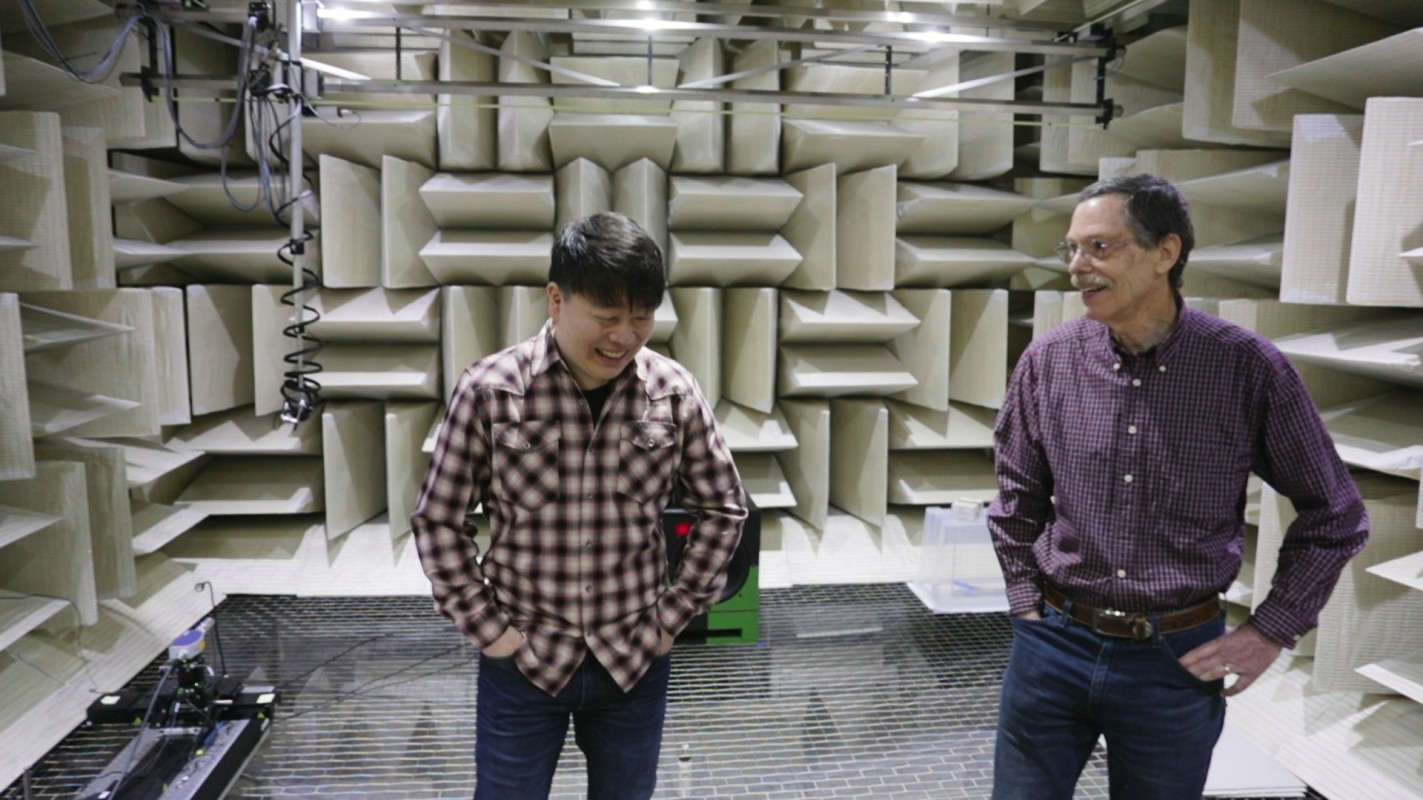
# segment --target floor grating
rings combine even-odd
[[[903,584],[763,589],[760,643],[719,646],[679,645],[675,654],[657,798],[761,798],[767,800],[830,800],[834,798],[988,798],[998,686],[1007,657],[1011,631],[999,614],[934,615]],[[282,690],[280,713],[269,737],[227,797],[237,800],[304,797],[421,800],[470,797],[472,789],[476,654],[422,598],[311,598],[240,596],[227,599],[216,611],[222,648],[208,647],[208,663]],[[132,728],[90,725],[77,729],[36,766],[30,777],[31,798],[71,798],[132,737]],[[583,763],[570,735],[551,796],[563,800],[582,797]],[[1077,798],[1107,798],[1104,758],[1095,754],[1079,785]],[[161,656],[130,684],[150,687],[157,679]],[[19,782],[0,793],[0,800],[23,800]]]

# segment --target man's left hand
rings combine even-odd
[[[656,654],[659,657],[665,655],[670,652],[675,641],[675,636],[664,630],[661,633],[661,639]]]
[[[1272,665],[1282,651],[1282,646],[1265,637],[1247,622],[1220,637],[1195,648],[1180,659],[1182,665],[1203,681],[1222,680],[1232,674],[1237,676],[1236,682],[1221,692],[1226,698],[1241,693]]]

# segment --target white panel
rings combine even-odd
[[[836,287],[836,210],[838,206],[836,167],[831,163],[787,175],[785,180],[803,195],[803,200],[790,217],[782,232],[791,245],[802,255],[802,263],[784,280],[787,287],[827,291]]]
[[[668,251],[667,215],[668,211],[667,192],[667,176],[664,167],[647,159],[639,159],[613,173],[613,197],[612,210],[625,215],[642,226],[659,246],[665,255]]]
[[[368,167],[383,168],[382,162],[387,158],[418,164],[430,169],[435,168],[437,153],[436,110],[405,110],[361,109],[358,124],[334,123],[325,118],[302,117],[303,148],[308,155],[319,154],[332,156]]]
[[[320,427],[308,424],[287,427],[281,424],[276,414],[257,415],[249,408],[239,408],[205,416],[172,432],[165,444],[172,449],[198,451],[220,455],[318,455],[321,451]]]
[[[72,601],[83,624],[92,625],[97,619],[97,598],[84,465],[74,461],[37,463],[35,478],[0,482],[0,505],[61,519],[43,530],[6,546],[0,564],[0,584],[12,591],[63,597]]]
[[[722,291],[714,288],[693,288],[673,287],[668,292],[675,306],[678,322],[670,341],[672,356],[692,372],[709,404],[715,407],[722,397]]]
[[[665,171],[670,167],[678,130],[677,122],[666,116],[645,116],[622,114],[557,113],[547,127],[554,168],[560,168],[579,158],[585,158],[612,172],[643,159],[649,160]]]
[[[392,537],[399,537],[410,530],[410,518],[414,511],[419,490],[430,461],[430,456],[423,452],[422,446],[426,433],[437,420],[438,403],[402,402],[386,403],[384,414],[385,431],[384,438],[387,516]]]
[[[951,336],[951,304],[950,291],[901,289],[890,295],[918,320],[918,325],[889,341],[890,352],[903,363],[917,381],[917,386],[895,396],[899,399],[941,411],[948,410],[949,366],[949,351],[944,345]]]
[[[949,399],[995,409],[1001,407],[1008,376],[1008,293],[1003,290],[959,290],[952,293],[952,321],[949,345],[950,361]]]
[[[156,374],[159,396],[159,423],[164,426],[186,424],[191,421],[192,415],[188,361],[190,343],[187,335],[184,290],[174,287],[159,286],[150,290],[154,315],[154,335]],[[250,293],[243,287],[244,305],[248,308],[244,325],[250,327]],[[245,342],[250,350],[250,335]],[[250,367],[247,372],[250,383]]]
[[[777,407],[767,414],[723,399],[714,407],[718,424],[730,450],[740,458],[742,453],[783,451],[797,448],[797,441],[781,411]]]
[[[55,114],[23,111],[0,112],[0,144],[23,151],[24,155],[0,162],[0,185],[6,186],[11,201],[0,205],[0,235],[35,243],[37,247],[0,251],[0,291],[27,291],[68,289],[74,286],[71,268],[64,180],[64,159],[59,116]]]
[[[797,501],[792,513],[817,529],[824,525],[828,511],[830,487],[831,437],[831,414],[828,401],[781,400],[778,405],[799,445],[796,449],[777,453],[776,457],[782,468]]]
[[[881,400],[853,399],[837,399],[830,402],[832,448],[835,452],[856,454],[854,458],[832,458],[830,465],[830,487],[829,502],[834,506],[850,513],[872,525],[884,525],[887,508],[888,412]]]
[[[308,327],[309,332],[325,341],[437,342],[440,338],[439,289],[399,290],[374,288],[363,290],[324,290],[307,298],[306,304],[320,313],[320,318]]]
[[[576,159],[558,170],[555,176],[557,217],[555,223],[556,230],[571,222],[583,219],[604,211],[612,211],[612,178],[607,170],[586,159]]]
[[[925,183],[902,180],[897,185],[896,215],[898,235],[917,234],[940,236],[985,235],[1003,228],[1036,204],[1033,197],[980,185],[952,182]]]
[[[546,231],[437,230],[418,252],[424,270],[433,277],[429,284],[481,284],[496,285],[540,283],[546,282],[554,235]]]
[[[1369,97],[1415,97],[1423,95],[1423,80],[1419,77],[1423,66],[1423,28],[1405,31],[1367,44],[1280,70],[1267,76],[1270,81],[1334,101],[1355,110],[1362,111]]]
[[[779,341],[784,344],[815,342],[884,342],[916,327],[920,321],[891,294],[877,293],[832,291],[827,293],[782,290],[779,317]]]
[[[827,163],[834,163],[841,174],[901,164],[920,147],[925,135],[882,122],[805,119],[789,119],[784,122],[782,145],[782,160],[784,172],[790,173]]]
[[[321,456],[262,457],[228,457],[214,459],[177,498],[175,505],[216,515],[283,515],[302,514],[324,510],[325,503]],[[184,537],[179,541],[186,545],[191,537]]]
[[[1398,32],[1398,27],[1326,3],[1291,0],[1241,0],[1240,5],[1232,124],[1243,129],[1290,131],[1294,114],[1349,113],[1350,107],[1279,84],[1270,77],[1273,73],[1390,36]]]
[[[861,172],[841,175],[838,179],[836,223],[837,229],[836,288],[872,291],[886,291],[894,288],[896,170],[892,165]]]
[[[1364,116],[1302,115],[1295,117],[1280,282],[1280,299],[1286,302],[1339,304],[1345,302],[1360,162],[1360,154],[1364,124]],[[1336,186],[1335,191],[1319,192],[1318,186]]]
[[[435,285],[439,282],[422,259],[422,249],[438,233],[435,221],[418,196],[419,190],[434,174],[432,169],[410,161],[384,156],[381,161],[381,285],[390,288],[409,288]]]
[[[63,148],[65,191],[73,284],[75,289],[102,289],[116,287],[113,242],[112,214],[104,135],[101,128],[64,127],[62,136]]]
[[[501,348],[497,324],[497,290],[491,287],[446,286],[441,289],[442,295],[441,334],[442,371],[445,400],[453,395],[461,375],[468,366]]]
[[[381,173],[377,170],[322,153],[319,161],[323,235],[320,241],[322,250],[323,284],[332,288],[374,287],[381,284],[381,237]]]
[[[889,411],[889,449],[894,450],[933,450],[989,448],[993,446],[994,411],[976,406],[950,402],[947,410],[942,411],[891,399],[887,404]]]
[[[442,172],[434,175],[419,188],[419,195],[440,227],[504,230],[548,230],[553,226],[555,209],[554,180],[553,175],[524,175],[501,173],[454,173]]]
[[[501,171],[518,171],[550,172],[554,167],[549,145],[548,127],[554,115],[549,98],[501,96],[499,100],[498,123],[498,166]],[[548,54],[537,34],[525,31],[511,31],[505,40],[500,52],[516,55],[546,63]],[[498,65],[499,81],[503,83],[547,83],[549,73],[510,58],[501,58]]]
[[[727,125],[726,159],[728,172],[737,175],[781,175],[779,158],[782,122],[779,105],[772,103],[732,103]],[[778,45],[774,40],[764,39],[750,42],[733,58],[732,73],[738,73],[775,65],[780,62]],[[780,72],[770,70],[738,79],[730,83],[733,89],[777,91],[780,87]]]
[[[386,509],[387,483],[385,404],[377,402],[337,402],[326,403],[321,417],[323,445],[323,470],[325,505],[325,527],[328,538],[339,537]]]
[[[669,115],[678,125],[676,144],[670,170],[679,173],[720,173],[724,170],[726,143],[726,122],[723,103],[691,101],[674,101]],[[711,38],[700,38],[678,55],[679,68],[676,83],[683,84],[714,78],[724,74],[724,57],[721,42]]]
[[[188,355],[188,371],[191,376],[191,393],[193,414],[204,415],[251,404],[255,401],[252,292],[249,287],[225,285],[195,285],[186,287]]]
[[[895,285],[902,287],[931,287],[944,288],[957,286],[995,284],[1012,277],[1035,264],[1036,260],[992,239],[957,237],[912,235],[898,237],[895,242]]]
[[[769,233],[696,232],[669,233],[668,263],[669,281],[672,285],[689,285],[734,286],[777,284],[786,278],[801,262],[800,254],[781,235]]]
[[[1235,128],[1231,123],[1234,107],[1236,60],[1240,21],[1239,0],[1189,0],[1183,133],[1187,138],[1232,145],[1284,146],[1288,143],[1288,134],[1283,132],[1252,131]]]
[[[497,124],[498,117],[495,97],[461,94],[442,94],[438,96],[437,127],[439,166],[446,170],[487,170],[496,167]],[[495,61],[492,55],[464,45],[472,42],[483,44],[485,35],[480,31],[448,30],[449,40],[441,42],[438,59],[439,78],[444,81],[492,82],[495,77]]]
[[[1417,211],[1423,198],[1423,144],[1423,99],[1401,98],[1378,98],[1369,100],[1366,111],[1359,169],[1358,196],[1350,254],[1347,299],[1350,304],[1423,307],[1423,259],[1413,252],[1419,248]]]
[[[723,390],[727,398],[756,411],[771,414],[775,401],[777,345],[776,341],[778,305],[774,288],[733,288],[725,290],[722,316]]]
[[[160,406],[154,336],[153,304],[149,291],[141,289],[30,293],[25,296],[26,302],[43,308],[130,325],[134,329],[123,335],[83,343],[59,350],[36,353],[26,357],[26,373],[30,381],[137,403],[133,408],[72,429],[75,435],[108,436],[137,436],[156,435],[159,431],[158,411]]]
[[[948,177],[964,181],[984,180],[1002,175],[1013,167],[1012,113],[995,112],[961,112],[958,129],[959,151],[957,167]],[[1009,52],[991,52],[962,56],[960,64],[960,80],[968,81],[1012,72],[1015,68],[1015,55]],[[1014,99],[1013,81],[996,81],[977,87],[961,91],[959,97],[1010,101]]]
[[[100,599],[131,597],[137,590],[132,535],[132,518],[126,471],[126,459],[123,449],[95,441],[65,440],[53,443],[36,444],[36,460],[80,463],[84,466],[83,495],[87,509],[87,523],[89,547],[84,556],[92,558],[96,592]],[[70,497],[71,503],[79,497]]]
[[[784,180],[713,176],[704,177],[674,176],[669,180],[667,228],[677,231],[692,230],[775,231],[784,227],[802,201],[803,193]]]
[[[963,500],[977,501],[986,504],[996,496],[998,490],[992,457],[981,451],[971,450],[951,450],[947,451],[916,450],[892,452],[888,460],[888,499],[890,503],[923,506],[948,505]]]
[[[799,345],[780,347],[779,382],[779,397],[828,397],[848,395],[890,395],[917,385],[915,379],[884,345]]]
[[[26,381],[20,306],[16,294],[0,293],[0,482],[33,477],[35,468],[31,428],[30,409]]]

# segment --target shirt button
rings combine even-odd
[[[592,544],[591,540],[587,540],[589,541],[585,541],[584,545],[583,545],[585,549],[591,548]]]
[[[1132,384],[1133,386],[1137,387],[1141,386],[1141,380],[1139,379],[1133,379]]]
[[[1120,578],[1125,578],[1127,575],[1126,571],[1122,569],[1118,569],[1116,575]]]
[[[527,442],[526,441],[523,445],[523,449],[527,451],[531,449],[531,444]]]
[[[1123,479],[1125,483],[1129,484],[1133,482],[1134,478],[1132,474],[1126,474]]]
[[[656,442],[652,439],[648,439],[645,444],[649,447],[654,447]]]
[[[1119,371],[1121,368],[1121,363],[1119,362],[1113,364],[1112,369],[1115,371]]]
[[[1166,372],[1166,366],[1164,365],[1159,365],[1158,367],[1158,371],[1162,373]]]
[[[1128,435],[1134,435],[1138,433],[1138,429],[1135,425],[1130,425],[1127,429]]]
[[[585,587],[585,592],[591,594],[593,591],[593,586],[590,584]]]

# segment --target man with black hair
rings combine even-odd
[[[547,287],[550,322],[531,339],[466,368],[450,403],[412,521],[415,541],[437,605],[481,651],[476,702],[476,799],[513,800],[547,797],[570,720],[587,764],[589,800],[648,799],[653,793],[665,714],[671,648],[676,634],[717,600],[747,512],[740,479],[711,410],[688,370],[645,347],[667,284],[660,248],[640,226],[618,213],[601,213],[563,227],[555,242]],[[676,575],[668,581],[665,542],[658,522],[675,490],[681,506],[697,516]],[[490,523],[490,544],[481,559],[465,520],[479,502]]]
[[[1100,735],[1106,739],[1111,797],[1199,800],[1225,716],[1225,698],[1245,690],[1316,622],[1347,561],[1364,546],[1369,530],[1363,503],[1300,377],[1286,358],[1265,338],[1184,305],[1179,287],[1195,239],[1186,201],[1170,183],[1156,176],[1136,175],[1102,181],[1083,190],[1059,253],[1081,293],[1087,316],[1055,328],[1032,343],[1017,364],[995,430],[998,495],[988,512],[989,528],[1005,575],[1014,635],[1001,695],[993,796],[998,800],[1067,800]],[[1241,569],[1247,480],[1252,471],[1292,501],[1299,514],[1285,535],[1271,591],[1243,624],[1227,632],[1220,597]]]

